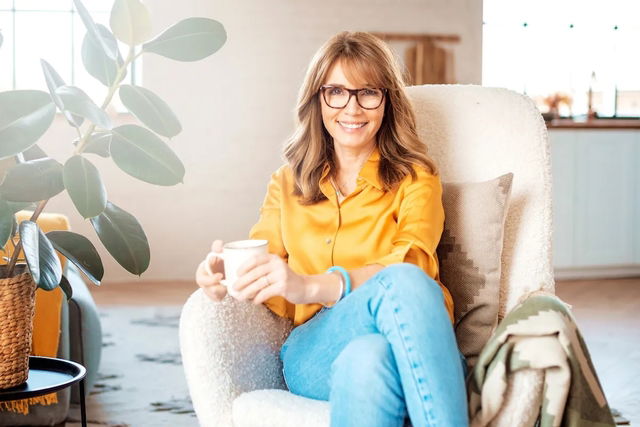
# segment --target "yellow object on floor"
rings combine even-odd
[[[36,289],[35,302],[35,312],[33,321],[32,344],[31,354],[36,356],[57,357],[60,332],[60,327],[63,292],[59,287],[51,291]],[[50,405],[58,403],[57,392],[43,396],[26,399],[10,401],[0,403],[0,411],[5,410],[24,414],[28,414],[30,406],[35,404]],[[55,230],[70,230],[69,221],[64,215],[49,213],[41,213],[36,222],[44,233]],[[30,219],[32,212],[28,211],[21,211],[16,214],[17,223]],[[10,259],[13,253],[13,245],[8,241],[3,255]],[[64,271],[66,258],[58,253]],[[1,263],[6,264],[5,260],[0,260]],[[22,261],[25,255],[20,254]]]

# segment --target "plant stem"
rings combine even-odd
[[[79,142],[82,138],[82,134],[79,126],[76,126],[74,122],[74,128],[76,131],[78,135],[78,140]]]
[[[11,277],[20,252],[22,249],[22,241],[23,240],[19,239],[18,244],[14,247],[14,251],[11,258],[7,268],[7,272],[6,277]],[[36,209],[31,216],[30,221],[36,221],[39,216],[42,212],[49,199],[47,199],[40,202]]]
[[[120,85],[121,82],[124,78],[126,70],[129,64],[135,60],[142,52],[137,55],[136,56],[134,47],[130,47],[128,55],[122,66],[118,68],[117,74],[113,84],[109,88],[107,95],[101,107],[103,110],[107,108]],[[73,154],[81,154],[84,150],[89,138],[95,129],[96,125],[92,124],[88,129],[84,136],[80,140]]]

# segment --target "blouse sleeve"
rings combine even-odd
[[[417,170],[418,176],[415,180],[408,176],[409,183],[405,186],[400,205],[397,222],[397,231],[392,240],[392,249],[389,254],[371,262],[387,266],[392,264],[406,262],[414,264],[420,267],[431,277],[439,281],[436,249],[442,234],[444,225],[444,211],[442,201],[442,186],[438,176],[434,176],[422,170]]]
[[[283,168],[281,168],[273,174],[268,185],[267,192],[261,208],[258,222],[251,229],[249,235],[250,239],[263,239],[268,241],[269,253],[275,254],[287,260],[288,256],[283,241],[281,223],[281,208],[282,194],[284,190]],[[275,296],[264,302],[266,306],[279,316],[293,319],[295,306],[284,298],[280,296]]]
[[[272,174],[263,203],[260,209],[260,214],[258,222],[250,229],[250,239],[261,239],[268,240],[269,244],[269,252],[286,259],[287,255],[282,238],[281,219],[281,202],[282,188],[281,171],[279,170]]]

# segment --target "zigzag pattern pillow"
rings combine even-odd
[[[498,318],[501,269],[501,258],[503,243],[504,226],[513,177],[512,172],[489,181],[476,183],[443,183],[443,202],[445,213],[444,231],[437,250],[440,266],[440,279],[450,292],[454,300],[455,332],[459,348],[466,358],[469,366],[474,366],[478,356],[497,324]]]

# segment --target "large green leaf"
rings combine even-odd
[[[6,200],[0,198],[0,248],[3,249],[8,241],[12,234],[15,218],[14,213]]]
[[[205,58],[214,53],[222,47],[226,40],[226,32],[223,26],[220,22],[208,18],[195,17],[185,19],[175,24],[167,29],[162,33],[152,40],[143,45],[143,51],[155,53],[179,61],[196,61]]]
[[[84,38],[81,49],[82,62],[85,68],[90,75],[94,77],[106,86],[111,86],[116,80],[118,70],[118,66],[124,63],[118,52],[118,60],[110,58],[96,41],[87,33]],[[111,32],[103,25],[97,23],[97,28],[106,42],[117,47],[117,41]],[[126,75],[126,69],[124,73],[123,77]]]
[[[0,186],[4,179],[4,178],[8,170],[15,166],[17,162],[15,156],[11,157],[5,158],[4,159],[0,159]]]
[[[185,171],[184,165],[167,144],[149,130],[136,125],[124,125],[113,129],[110,150],[114,162],[125,172],[143,181],[158,185],[169,186],[182,182]]]
[[[6,200],[7,206],[9,210],[12,214],[14,214],[22,210],[34,210],[36,206],[34,203],[26,202],[18,202]],[[0,196],[0,200],[5,200],[1,198]]]
[[[94,132],[89,138],[89,140],[85,146],[83,153],[91,153],[96,154],[107,159],[110,155],[110,144],[112,136],[111,132]]]
[[[88,33],[94,40],[97,45],[100,46],[107,56],[113,60],[117,60],[119,52],[118,52],[117,45],[112,44],[102,36],[91,16],[80,0],[73,0],[76,9]]]
[[[46,132],[53,120],[55,113],[55,107],[48,93],[35,90],[17,90],[0,93],[0,159],[13,156],[25,150],[35,143]]]
[[[39,265],[40,261],[39,252],[39,241],[38,228],[35,222],[29,221],[22,221],[19,226],[19,233],[26,261],[34,282],[38,283],[40,279],[40,270]]]
[[[100,239],[104,246],[118,263],[130,273],[139,275],[145,271],[148,267],[150,259],[150,251],[146,235],[138,221],[132,215],[108,201],[107,206],[104,212],[98,216],[90,220]]]
[[[50,94],[53,101],[58,108],[64,115],[70,125],[77,127],[81,126],[84,120],[82,117],[74,115],[65,110],[62,101],[56,92],[56,88],[66,85],[64,81],[52,66],[48,62],[41,58],[41,64],[46,83]]]
[[[81,89],[74,86],[61,86],[56,91],[63,103],[66,110],[90,120],[91,122],[104,129],[112,129],[111,121],[107,114],[95,104],[91,98],[83,91]]]
[[[103,212],[107,201],[107,194],[98,169],[87,159],[78,154],[69,158],[64,166],[63,173],[63,178],[64,184],[77,210],[85,219],[96,216]]]
[[[138,118],[143,123],[152,130],[161,135],[171,138],[181,132],[182,128],[180,122],[167,104],[153,92],[143,87],[131,85],[122,85],[119,90],[120,99],[128,110]]]
[[[57,251],[64,255],[67,259],[78,267],[94,284],[99,285],[104,275],[104,268],[100,257],[94,245],[85,237],[79,234],[68,231],[51,231],[46,234]]]
[[[115,0],[111,11],[110,22],[110,26],[116,38],[126,44],[133,46],[140,44],[149,39],[152,28],[148,8],[138,0]]]
[[[33,202],[48,199],[54,196],[64,190],[64,186],[62,172],[62,165],[55,160],[50,158],[44,158],[28,161],[23,163],[17,164],[12,168],[8,170],[4,180],[0,187],[0,195],[7,200],[21,202]]]
[[[34,144],[29,148],[23,152],[22,153],[24,162],[25,161],[27,161],[39,159],[48,157],[48,155],[37,145],[39,144]]]
[[[51,243],[44,233],[39,228],[35,222],[29,221],[22,221],[19,226],[19,232],[22,243],[26,261],[30,272],[37,286],[45,290],[51,290],[57,287],[61,281],[62,273],[62,269],[60,261]]]

